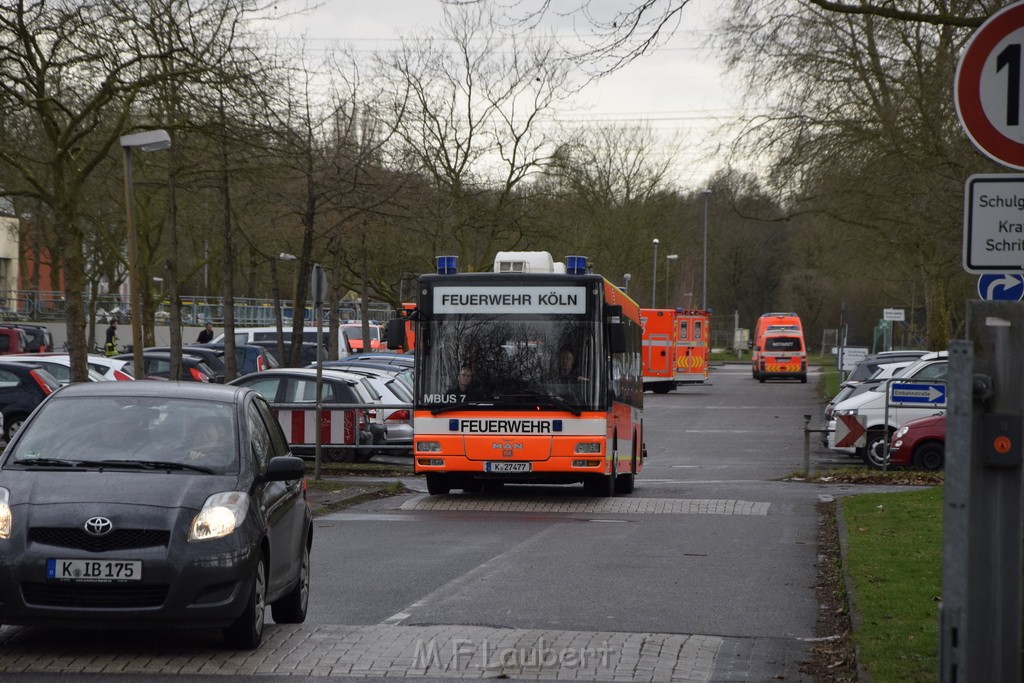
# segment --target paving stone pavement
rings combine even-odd
[[[518,496],[514,499],[496,499],[484,496],[422,496],[410,499],[402,504],[401,510],[457,510],[521,512],[581,513],[650,514],[705,514],[728,515],[767,515],[772,504],[767,502],[756,502],[737,500],[651,498],[635,497],[605,498],[553,501],[549,498],[534,498],[527,496]]]
[[[92,674],[196,674],[206,676],[386,677],[407,678],[554,680],[665,682],[807,680],[799,672],[799,659],[806,657],[806,644],[791,638],[727,638],[701,635],[506,629],[461,625],[413,626],[268,626],[263,646],[255,652],[222,651],[219,638],[207,632],[164,631],[151,633],[101,631],[82,633],[14,627],[0,628],[0,674],[35,673]]]

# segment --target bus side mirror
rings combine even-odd
[[[609,351],[614,354],[627,352],[626,327],[620,322],[610,322],[607,327],[608,331],[608,335]]]
[[[388,321],[386,331],[386,344],[389,349],[404,349],[406,344],[405,324],[406,320],[403,318],[393,318]]]

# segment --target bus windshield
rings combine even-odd
[[[427,332],[428,342],[421,347],[422,360],[417,376],[420,404],[429,408],[472,406],[514,407],[518,405],[578,411],[598,409],[604,381],[598,360],[601,351],[598,324],[578,316],[561,316],[485,315],[442,315],[430,321]]]

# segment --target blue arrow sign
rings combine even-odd
[[[944,384],[927,384],[893,383],[890,387],[890,402],[895,403],[920,405],[928,407],[946,405],[946,388]]]
[[[981,299],[995,301],[1020,301],[1024,296],[1024,275],[1013,273],[988,273],[980,276],[978,282],[978,291]]]

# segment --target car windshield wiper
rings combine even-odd
[[[163,461],[135,460],[111,460],[98,461],[96,464],[100,466],[113,467],[123,467],[153,470],[187,470],[200,472],[209,474],[215,471],[207,467],[177,462]]]
[[[51,458],[20,458],[13,460],[14,464],[26,466],[59,467],[75,467],[88,466],[94,464],[88,461]]]

